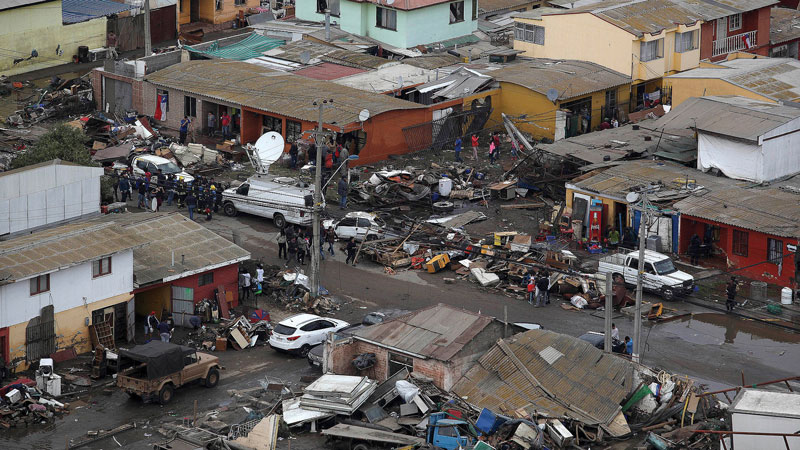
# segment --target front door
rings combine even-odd
[[[723,17],[716,20],[715,40],[719,40],[727,38],[728,24],[728,17]]]

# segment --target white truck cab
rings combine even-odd
[[[642,281],[644,289],[658,293],[667,300],[671,300],[677,295],[687,295],[693,291],[694,285],[694,279],[692,275],[676,269],[671,258],[666,255],[650,250],[645,250],[644,271]],[[623,276],[626,283],[635,285],[637,281],[639,258],[639,251],[635,251],[625,254],[621,253],[610,255],[600,259],[598,268],[598,272],[611,273],[615,276]]]

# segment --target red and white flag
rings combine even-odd
[[[752,45],[751,41],[750,36],[749,34],[744,34],[742,37],[742,39],[746,49],[750,49]]]

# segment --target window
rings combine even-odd
[[[313,321],[301,327],[300,328],[301,331],[309,332],[311,331],[315,331],[321,329],[321,321]]]
[[[234,0],[235,7],[236,6],[241,6],[246,4],[246,0]]]
[[[285,137],[287,142],[292,143],[296,141],[301,137],[302,131],[302,127],[300,122],[293,121],[291,120],[287,120],[286,125],[286,135]]]
[[[455,438],[459,437],[459,435],[457,431],[457,427],[454,425],[450,426],[442,426],[438,427],[439,435],[442,436]]]
[[[788,45],[781,45],[779,46],[773,47],[770,51],[770,57],[781,58],[785,57],[789,57],[789,50]]]
[[[200,276],[198,282],[198,286],[203,286],[214,283],[214,273],[212,272],[208,272],[201,275]]]
[[[324,14],[325,10],[329,10],[331,16],[340,17],[340,4],[339,0],[317,0],[317,12]]]
[[[111,256],[103,258],[93,261],[93,279],[101,276],[107,275],[111,273]]]
[[[368,228],[371,227],[371,223],[368,219],[364,218],[358,218],[358,227]]]
[[[190,365],[198,362],[198,357],[196,353],[191,353],[193,354],[186,355],[184,359],[184,365]]]
[[[184,5],[184,0],[179,0],[178,3],[178,7],[180,12],[182,12],[184,10],[183,3]]]
[[[472,19],[473,21],[478,19],[478,0],[472,0],[471,4],[472,10]]]
[[[345,218],[338,223],[338,226],[347,227],[354,227],[358,224],[356,218],[349,217],[351,218]]]
[[[449,23],[451,24],[464,21],[464,1],[454,2],[449,4],[450,12],[449,18]]]
[[[696,49],[697,45],[696,37],[697,33],[693,30],[688,32],[675,34],[675,50],[677,53],[681,53]]]
[[[196,105],[197,103],[196,98],[188,96],[184,96],[184,115],[191,117],[196,117]]]
[[[409,372],[413,372],[413,359],[409,357],[402,355],[394,353],[389,352],[388,355],[389,376],[393,375],[404,368],[407,368]]]
[[[767,240],[768,247],[767,250],[767,259],[774,264],[781,264],[783,255],[783,241],[769,238]]]
[[[628,263],[628,267],[638,270],[638,259],[636,258],[631,258]]]
[[[514,36],[515,40],[526,42],[530,42],[539,45],[544,45],[545,35],[545,31],[544,27],[519,22],[515,22],[515,29]]]
[[[646,62],[661,58],[663,57],[663,38],[657,40],[645,42],[641,42],[640,47],[640,62]]]
[[[748,247],[749,233],[745,231],[733,230],[733,241],[732,250],[733,254],[748,257]]]
[[[733,31],[740,30],[742,27],[742,15],[743,14],[740,13],[729,16],[728,19],[729,27],[729,31]]]
[[[263,132],[274,131],[278,133],[282,135],[282,119],[270,116],[262,116],[262,125],[264,129]]]
[[[46,292],[50,291],[50,278],[49,274],[46,274],[30,279],[30,296],[35,295]]]
[[[222,10],[223,6],[223,0],[216,0],[215,8],[217,11]]]
[[[397,13],[396,10],[392,10],[387,8],[380,7],[376,7],[376,27],[383,28],[391,30],[396,30]]]

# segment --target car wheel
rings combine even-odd
[[[307,358],[307,356],[311,348],[308,344],[304,344],[299,350],[299,355]]]
[[[278,213],[274,214],[273,219],[275,226],[279,228],[283,228],[286,224],[286,222],[285,218],[282,214]]]
[[[671,288],[664,288],[662,291],[662,297],[666,300],[671,302],[674,298],[674,290]]]
[[[224,206],[223,210],[226,215],[232,217],[237,215],[237,211],[233,203],[226,203]]]
[[[352,450],[372,450],[372,447],[371,447],[364,443],[360,443],[355,445],[352,447]]]
[[[211,388],[215,387],[218,383],[220,374],[217,368],[211,368],[208,373],[204,383],[206,387]]]
[[[168,404],[172,399],[174,395],[174,386],[171,384],[165,384],[161,389],[159,393],[159,403],[163,405]]]

